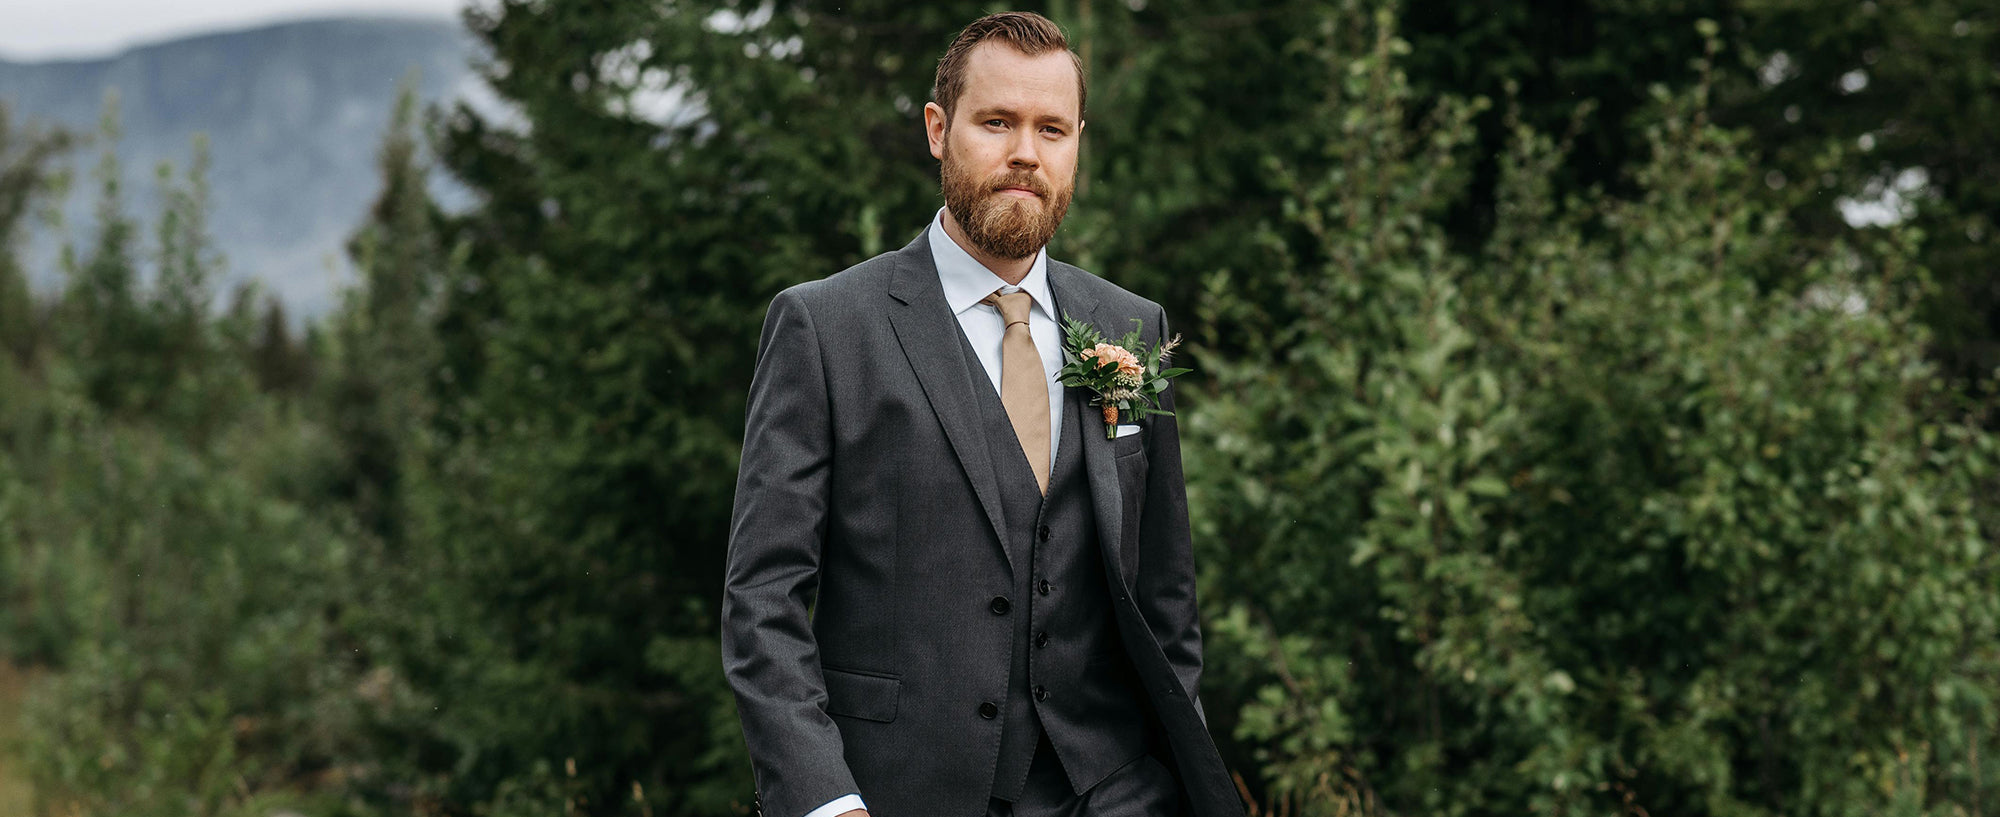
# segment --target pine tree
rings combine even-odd
[[[193,142],[191,163],[184,177],[177,181],[172,165],[162,162],[155,171],[161,197],[160,217],[155,225],[154,279],[149,300],[160,329],[159,365],[169,373],[194,373],[207,366],[210,340],[207,336],[214,282],[220,275],[222,263],[209,234],[207,222],[211,206],[207,178],[210,160],[206,138],[197,134]]]
[[[67,281],[60,307],[59,339],[64,355],[77,370],[85,392],[98,406],[117,411],[134,405],[144,392],[143,380],[149,375],[140,351],[153,345],[148,316],[139,308],[136,225],[125,210],[120,164],[116,150],[121,135],[116,91],[108,91],[96,136],[101,154],[93,175],[98,190],[95,207],[94,234],[86,253],[80,260],[74,246],[65,246],[62,256]]]
[[[43,339],[44,328],[18,252],[23,225],[37,202],[50,193],[56,183],[54,162],[71,147],[71,135],[61,130],[42,132],[16,126],[5,104],[0,102],[0,353],[10,354],[20,365],[30,365]]]
[[[286,395],[302,392],[311,383],[311,363],[306,351],[293,338],[282,300],[266,296],[260,316],[256,320],[256,337],[246,352],[260,388],[267,393]]]
[[[430,422],[430,390],[438,360],[433,328],[437,299],[450,262],[442,246],[438,225],[441,215],[429,194],[430,164],[422,155],[415,84],[411,79],[401,89],[377,161],[383,184],[366,220],[348,242],[348,253],[360,274],[360,284],[331,324],[337,346],[332,372],[322,385],[328,422],[342,440],[343,462],[336,492],[349,503],[367,530],[389,542],[401,542],[404,522],[405,476],[418,439]],[[266,313],[266,338],[273,338],[272,320],[283,320]],[[260,361],[276,366],[279,360],[260,357]],[[260,354],[279,354],[268,346]]]

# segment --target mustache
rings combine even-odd
[[[997,192],[1003,189],[1016,187],[1028,190],[1045,199],[1049,198],[1051,192],[1046,183],[1032,173],[1025,171],[1019,171],[1005,174],[994,180],[990,187],[990,192]]]

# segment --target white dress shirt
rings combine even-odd
[[[1026,291],[1033,299],[1029,320],[1030,333],[1040,355],[1049,394],[1050,428],[1050,463],[1055,460],[1062,428],[1063,388],[1055,378],[1062,365],[1061,330],[1056,315],[1060,315],[1047,279],[1047,248],[1038,251],[1030,271],[1018,286],[1008,284],[974,258],[948,235],[942,224],[944,209],[940,209],[927,233],[945,298],[981,364],[996,396],[1000,394],[1001,348],[1006,326],[996,307],[980,303],[985,297],[997,291]],[[834,817],[866,806],[858,793],[849,793],[811,811],[803,817]]]
[[[940,209],[927,234],[946,301],[988,376],[995,395],[999,395],[1002,368],[1001,349],[1006,326],[996,307],[982,304],[981,300],[996,291],[1026,291],[1033,299],[1029,317],[1029,330],[1039,353],[1049,395],[1050,417],[1050,463],[1054,463],[1062,429],[1063,388],[1055,377],[1063,365],[1059,311],[1048,282],[1046,247],[1038,251],[1028,274],[1018,286],[1010,285],[975,259],[949,236],[942,224],[944,210]]]

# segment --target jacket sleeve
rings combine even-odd
[[[1176,417],[1156,414],[1149,419],[1147,480],[1141,524],[1142,560],[1135,589],[1143,615],[1186,693],[1205,722],[1198,695],[1203,663],[1190,528]],[[1171,336],[1163,309],[1150,324],[1158,329],[1151,343],[1160,343]],[[1159,394],[1159,408],[1173,412],[1175,385]]]
[[[842,737],[825,711],[826,692],[808,612],[816,593],[827,518],[832,449],[827,381],[820,339],[804,300],[796,287],[775,298],[764,322],[747,408],[747,423],[734,500],[721,609],[721,641],[724,672],[735,694],[763,813],[772,817],[796,817],[858,790],[843,757]]]

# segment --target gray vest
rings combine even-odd
[[[1081,793],[1146,750],[1151,729],[1143,690],[1117,633],[1080,442],[1084,433],[1104,434],[1103,423],[1080,390],[1065,394],[1062,432],[1046,499],[1040,493],[997,394],[991,388],[979,388],[982,423],[1000,487],[1005,541],[1014,570],[1011,613],[1016,621],[1001,744],[992,797],[1010,801],[1019,799],[1038,741],[1045,733],[1075,791]]]

